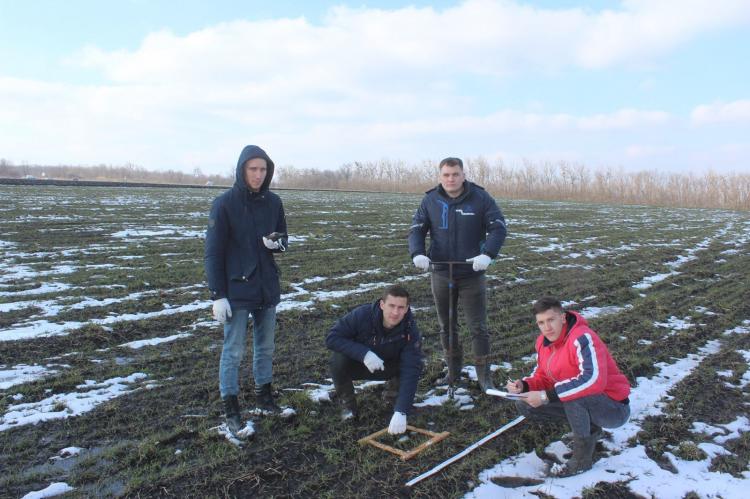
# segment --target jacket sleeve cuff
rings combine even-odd
[[[527,381],[523,380],[522,379],[523,386],[522,393],[528,392],[529,390],[529,385]]]
[[[559,397],[554,389],[548,389],[550,390],[546,390],[546,392],[549,402],[560,402],[560,401]]]
[[[227,297],[225,292],[223,291],[211,290],[210,293],[210,299],[214,301]]]

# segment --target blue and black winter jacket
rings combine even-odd
[[[449,197],[441,186],[428,190],[413,218],[409,234],[409,250],[412,258],[420,254],[427,255],[433,262],[448,261],[457,261],[462,262],[483,253],[494,259],[498,254],[506,236],[506,224],[503,214],[490,194],[481,187],[469,181],[464,181],[464,193],[456,198]],[[456,276],[474,274],[471,265],[459,265],[453,268]],[[425,237],[429,232],[431,241],[429,251],[425,251]],[[447,266],[436,265],[434,270],[447,273]]]
[[[235,185],[214,200],[211,209],[205,243],[205,270],[212,299],[228,298],[233,309],[245,308],[252,309],[276,306],[280,300],[279,270],[272,254],[282,250],[268,250],[261,239],[273,232],[287,233],[287,229],[282,201],[279,196],[268,190],[274,173],[274,164],[262,148],[250,144],[243,149],[237,163]],[[267,174],[259,192],[250,191],[245,181],[244,165],[248,159],[263,158],[267,163]],[[288,245],[284,236],[281,241],[285,249]]]
[[[421,349],[421,337],[411,310],[409,310],[402,321],[391,330],[386,330],[383,325],[383,313],[380,307],[380,299],[371,304],[366,304],[359,306],[338,320],[326,336],[326,346],[331,350],[341,353],[354,360],[362,362],[368,351],[372,351],[385,361],[398,361],[400,369],[399,391],[394,411],[406,414],[410,412],[423,366],[423,355]]]

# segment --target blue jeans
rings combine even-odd
[[[542,421],[567,420],[574,434],[580,436],[587,437],[591,434],[592,424],[605,428],[617,428],[626,423],[630,415],[630,407],[628,403],[623,403],[610,399],[607,395],[599,394],[583,397],[567,402],[552,402],[535,408],[518,399],[515,404],[520,414],[532,420]]]
[[[253,317],[253,375],[256,387],[272,382],[272,360],[275,346],[274,341],[276,318],[276,311],[275,307],[251,310],[233,309],[231,321],[224,325],[224,339],[219,372],[221,398],[239,394],[239,369],[245,353],[249,315]]]

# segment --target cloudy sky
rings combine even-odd
[[[606,166],[690,172],[750,172],[750,3],[746,0],[557,0],[379,1],[357,0],[320,1],[88,0],[0,0],[0,157],[18,164],[135,164],[148,168],[227,173],[246,143],[263,145],[277,164],[331,169],[347,162],[387,158],[415,162],[449,156],[501,158],[510,165],[526,160],[574,161],[595,168]]]

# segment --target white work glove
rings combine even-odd
[[[263,236],[263,242],[266,248],[270,250],[274,250],[279,248],[280,247],[280,243],[278,241],[274,241],[267,238],[267,237]]]
[[[414,266],[423,271],[427,271],[431,262],[430,258],[424,255],[416,255],[413,259]]]
[[[394,435],[403,433],[406,431],[407,421],[407,416],[400,412],[394,412],[389,425],[388,429],[388,433]]]
[[[373,373],[377,370],[384,370],[384,363],[382,359],[372,351],[368,351],[363,360],[363,362],[369,371]]]
[[[484,254],[480,254],[480,255],[470,258],[465,261],[470,262],[474,262],[472,267],[474,271],[483,271],[487,269],[492,260],[488,255]]]
[[[213,302],[213,318],[217,321],[221,323],[226,323],[232,316],[231,306],[226,298],[221,298]]]

